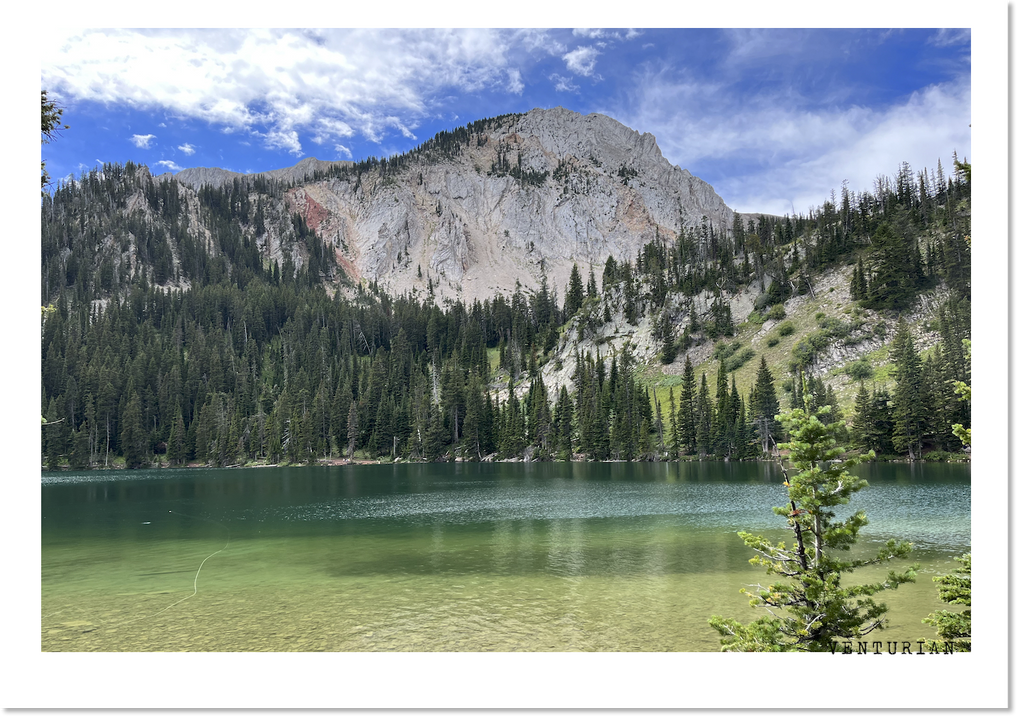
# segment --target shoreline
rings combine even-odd
[[[84,468],[61,467],[55,470],[50,470],[44,465],[41,469],[43,473],[91,471],[179,469],[238,469],[333,467],[373,465],[419,465],[433,463],[477,463],[486,464],[509,463],[692,463],[713,462],[736,463],[777,463],[777,459],[751,459],[731,460],[710,457],[700,458],[696,457],[664,460],[637,460],[627,461],[623,459],[589,460],[575,456],[568,461],[557,459],[546,460],[514,458],[510,459],[475,460],[458,458],[434,461],[403,459],[362,459],[332,458],[320,459],[312,463],[291,463],[287,462],[273,463],[253,461],[222,466],[206,463],[191,462],[184,465],[174,466],[164,461],[136,469],[128,469],[122,464]],[[877,459],[868,463],[933,464],[937,463],[952,464],[969,464],[973,461],[968,457],[964,460],[953,459],[939,460],[913,460],[906,458],[887,458],[883,460]]]

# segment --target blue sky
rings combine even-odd
[[[734,210],[804,214],[847,181],[853,190],[870,189],[879,174],[893,175],[901,161],[933,170],[938,159],[951,171],[951,153],[971,158],[971,36],[969,30],[787,29],[743,30],[636,29],[414,30],[54,30],[44,49],[41,84],[67,107],[65,118],[71,129],[42,151],[54,178],[80,173],[104,162],[137,161],[160,173],[195,166],[214,166],[244,172],[287,167],[308,156],[333,160],[385,156],[410,149],[439,131],[495,114],[559,105],[583,113],[602,112],[642,132],[653,132],[666,158],[712,184]]]

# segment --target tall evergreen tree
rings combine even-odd
[[[852,431],[851,442],[857,447],[864,447],[868,444],[872,410],[871,403],[871,397],[863,381],[861,381],[855,400],[855,412],[853,422],[851,427]]]
[[[783,580],[747,593],[754,605],[770,612],[749,624],[717,616],[708,621],[722,636],[723,651],[834,651],[840,641],[860,638],[884,626],[887,605],[873,601],[873,595],[914,580],[917,567],[912,566],[902,573],[890,571],[882,582],[843,586],[842,575],[864,567],[908,558],[912,546],[907,542],[887,541],[872,558],[841,559],[839,552],[849,551],[858,540],[860,529],[868,523],[863,510],[837,522],[834,508],[848,504],[851,496],[868,485],[851,474],[851,468],[869,459],[863,455],[843,459],[844,450],[836,446],[835,436],[842,423],[823,424],[817,415],[798,408],[781,417],[791,436],[789,460],[797,475],[786,477],[787,505],[773,508],[774,513],[784,517],[795,537],[792,549],[762,536],[741,532],[744,543],[758,553],[751,562],[765,567],[769,573],[781,576]]]
[[[125,460],[126,467],[132,469],[141,467],[145,460],[146,437],[143,428],[141,414],[141,403],[138,395],[133,389],[129,394],[128,404],[125,408],[124,421],[121,432],[121,445]]]
[[[911,460],[919,460],[922,456],[922,448],[928,414],[923,387],[924,380],[920,358],[915,349],[909,327],[905,321],[901,321],[892,344],[891,359],[895,366],[894,376],[895,385],[892,401],[893,445],[898,453],[907,453]]]
[[[183,417],[179,408],[175,413],[168,442],[167,455],[169,462],[173,465],[179,465],[185,462],[185,426]]]
[[[696,429],[696,413],[697,393],[694,370],[689,356],[686,356],[677,417],[677,426],[676,430],[678,445],[682,453],[691,454],[697,453]]]
[[[572,317],[581,307],[584,297],[584,293],[581,278],[577,264],[574,262],[571,272],[565,295],[564,314],[567,319]]]
[[[775,416],[779,414],[780,410],[776,392],[774,386],[774,378],[767,366],[766,358],[762,356],[751,398],[750,409],[750,417],[756,427],[761,446],[762,454],[768,454],[772,438],[778,439],[780,435],[780,424],[775,420]]]
[[[67,436],[64,421],[59,415],[57,401],[51,398],[44,421],[44,450],[47,468],[51,470],[58,470],[61,458],[65,455],[66,441]]]
[[[448,432],[443,420],[444,416],[441,410],[431,405],[429,413],[429,420],[423,446],[423,453],[428,462],[439,460],[447,443]]]
[[[572,402],[566,387],[562,385],[559,392],[559,396],[556,404],[554,416],[555,445],[559,457],[567,460],[571,455],[573,446],[572,439],[572,429],[573,415]]]
[[[348,410],[346,430],[347,436],[347,446],[346,455],[350,460],[355,452],[358,437],[359,419],[357,402],[353,400],[350,404]]]
[[[723,457],[729,455],[734,416],[732,410],[731,398],[724,363],[720,362],[716,382],[716,399],[712,430],[712,444],[715,454]]]
[[[595,277],[592,266],[590,269],[587,286],[587,298],[596,299],[598,295]]]
[[[711,450],[712,441],[713,410],[708,389],[706,374],[702,374],[700,389],[696,397],[695,413],[694,417],[696,445],[696,452],[702,457],[707,456]]]
[[[668,426],[669,432],[668,442],[669,456],[672,459],[678,459],[680,455],[680,450],[678,430],[678,419],[674,394],[674,388],[669,387],[669,422]]]
[[[882,222],[874,233],[872,240],[872,273],[864,304],[874,309],[905,309],[912,302],[923,277],[920,252],[910,230],[905,223],[898,228],[888,222]]]

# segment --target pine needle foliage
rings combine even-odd
[[[951,573],[941,576],[933,577],[933,581],[938,584],[939,597],[943,602],[967,607],[963,612],[935,611],[928,615],[922,622],[936,627],[939,641],[927,640],[926,644],[929,648],[944,649],[950,645],[954,651],[971,651],[971,553],[955,558],[962,565]]]
[[[836,520],[835,507],[848,504],[852,495],[869,485],[851,474],[852,467],[871,459],[871,454],[844,458],[845,450],[836,446],[836,436],[843,423],[822,423],[831,411],[826,405],[812,414],[801,407],[777,417],[790,435],[789,463],[795,474],[786,473],[787,505],[773,508],[774,513],[784,517],[796,540],[789,546],[744,531],[739,534],[747,546],[758,552],[750,561],[782,579],[768,586],[757,585],[754,591],[741,590],[750,598],[751,606],[767,610],[766,614],[748,625],[715,615],[708,623],[722,635],[722,651],[829,651],[837,640],[860,638],[884,626],[886,605],[873,600],[874,595],[914,580],[918,567],[910,566],[903,574],[890,570],[883,581],[844,587],[841,576],[858,569],[909,557],[912,546],[909,542],[890,540],[872,558],[844,559],[836,554],[851,550],[868,519],[862,510],[843,520]]]

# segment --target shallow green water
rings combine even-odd
[[[44,474],[42,492],[42,649],[84,651],[400,650],[405,651],[716,651],[718,635],[705,623],[712,614],[754,618],[739,587],[769,580],[736,535],[739,530],[786,533],[769,509],[784,502],[784,490],[772,465],[738,463],[630,464],[457,464]],[[954,568],[951,559],[970,548],[970,466],[873,464],[858,471],[873,484],[853,502],[868,512],[867,547],[895,536],[914,541],[922,568],[918,581],[882,598],[890,604],[892,625],[880,639],[911,640],[934,633],[919,620],[939,605],[931,577]]]

